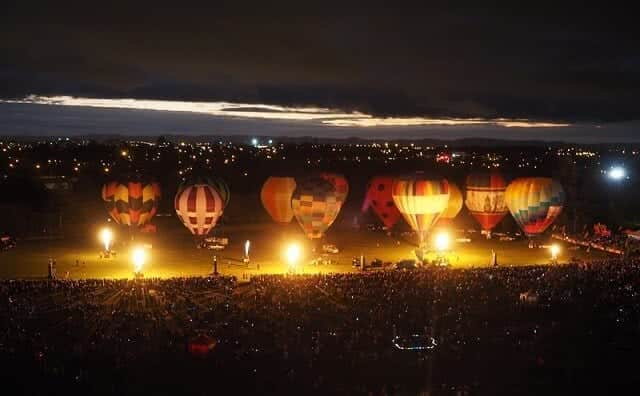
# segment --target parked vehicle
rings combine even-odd
[[[409,259],[405,259],[407,260],[402,260],[396,263],[394,267],[397,270],[410,270],[417,269],[418,267],[416,261],[417,260]]]
[[[339,253],[339,250],[335,245],[331,244],[325,244],[322,246],[322,250],[324,253],[328,253],[335,254]]]

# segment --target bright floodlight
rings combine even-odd
[[[112,231],[108,228],[104,228],[100,233],[100,238],[104,246],[106,252],[107,250],[107,253],[110,249],[111,242],[113,241],[113,235]]]
[[[144,247],[138,246],[133,249],[131,258],[134,266],[134,273],[141,273],[143,266],[146,262],[148,257],[146,251]]]
[[[449,249],[450,243],[450,237],[448,233],[443,231],[444,232],[440,232],[435,236],[434,241],[434,243],[436,250],[440,251],[444,251]]]
[[[610,178],[614,180],[620,180],[626,177],[626,172],[624,168],[619,166],[615,166],[617,167],[612,167],[607,174],[609,178]]]
[[[256,146],[258,144],[258,140],[255,138],[254,137],[251,141],[253,146]]]
[[[294,243],[291,244],[287,246],[285,254],[287,262],[290,267],[292,267],[296,266],[301,256],[301,249],[299,245]]]
[[[552,257],[553,260],[557,260],[559,252],[560,252],[560,246],[557,244],[553,244],[552,246],[551,244],[550,250]]]

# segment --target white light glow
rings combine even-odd
[[[626,172],[624,168],[620,167],[613,167],[607,172],[608,177],[614,180],[620,180],[626,177]]]
[[[296,266],[301,256],[301,249],[299,245],[297,244],[291,244],[286,247],[285,255],[286,259],[289,266],[292,267]]]
[[[142,269],[148,258],[147,252],[144,247],[135,247],[132,251],[131,257],[134,267],[134,273],[141,273]]]
[[[104,228],[100,233],[100,238],[104,246],[106,253],[110,250],[111,243],[113,240],[113,235],[112,231],[108,228]]]
[[[445,251],[449,249],[451,241],[451,239],[448,233],[443,231],[444,232],[439,232],[434,238],[434,245],[437,251]]]
[[[552,257],[553,260],[556,260],[560,251],[560,246],[556,244],[553,244],[550,248],[550,250]]]

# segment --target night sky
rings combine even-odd
[[[157,3],[121,6],[89,2],[67,7],[53,2],[45,6],[22,2],[6,7],[0,18],[0,97],[3,101],[21,99],[28,95],[152,99],[177,101],[218,102],[328,108],[344,113],[357,112],[373,117],[415,117],[445,119],[513,119],[570,125],[562,128],[515,128],[522,138],[585,140],[635,140],[640,87],[640,57],[637,24],[630,10],[545,7],[539,3],[529,10],[514,2],[511,9],[484,7],[461,9],[438,7],[391,9],[371,5],[351,8],[327,3],[297,4],[295,8],[265,4],[263,10],[247,3],[237,8],[219,6],[212,1],[206,8],[182,7],[164,8]],[[264,133],[327,136],[459,137],[467,135],[514,139],[513,129],[500,126],[413,126],[338,127],[311,121],[263,121],[253,118],[181,113],[172,119],[184,133],[233,132],[257,129]],[[111,126],[103,120],[116,114],[113,110],[101,109],[73,108],[79,124],[72,124],[61,105],[50,112],[50,105],[4,103],[0,105],[0,134],[61,134],[70,129],[74,133],[103,133]],[[151,121],[158,119],[148,111],[117,110],[117,114],[127,113],[133,119],[128,127],[122,121],[113,133],[155,134]],[[39,133],[40,118],[50,129]]]

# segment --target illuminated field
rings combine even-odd
[[[288,271],[284,257],[286,245],[293,240],[303,244],[303,252],[308,253],[310,248],[295,222],[284,228],[274,224],[259,224],[224,226],[217,231],[217,235],[230,237],[230,246],[220,253],[196,248],[189,234],[173,218],[159,219],[159,233],[147,241],[152,245],[150,258],[143,271],[146,277],[192,276],[205,275],[211,272],[213,255],[218,254],[218,272],[235,275],[265,273],[282,273]],[[115,248],[118,254],[114,259],[99,259],[101,245],[97,236],[50,241],[20,241],[17,248],[0,254],[0,278],[42,277],[46,275],[48,257],[54,258],[57,263],[58,274],[61,278],[68,271],[71,278],[133,277],[133,267],[128,247],[122,244],[123,235],[116,235]],[[330,255],[336,264],[315,266],[308,263],[309,255],[302,261],[301,270],[307,273],[318,272],[343,272],[354,271],[351,265],[352,258],[364,254],[368,263],[376,257],[386,262],[415,257],[413,253],[414,246],[406,241],[393,239],[382,233],[335,227],[328,233],[327,242],[335,244],[340,250],[340,254]],[[492,249],[496,251],[499,265],[547,264],[551,261],[548,249],[528,249],[526,241],[502,242],[495,240],[488,241],[476,234],[472,242],[454,244],[452,253],[447,254],[453,267],[488,266],[490,262]],[[583,250],[569,250],[567,246],[562,246],[559,261],[566,262],[572,257],[583,259],[604,257],[602,253],[596,252],[587,253]],[[248,266],[242,263],[244,244],[247,239],[251,241],[251,262]]]

